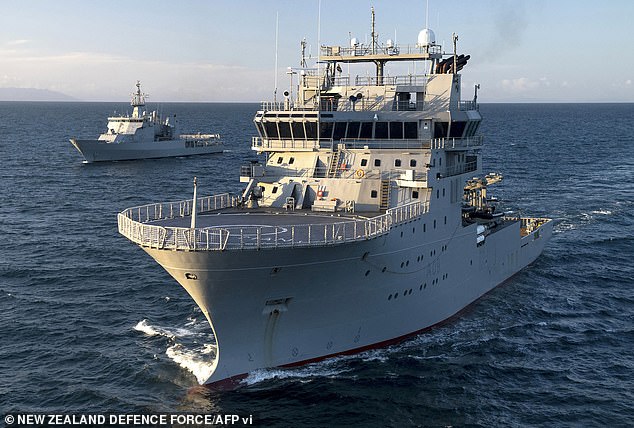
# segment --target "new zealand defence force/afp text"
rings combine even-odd
[[[104,426],[137,426],[186,425],[209,425],[214,426],[253,425],[253,415],[243,416],[232,414],[8,414],[3,418],[7,426],[45,425]]]

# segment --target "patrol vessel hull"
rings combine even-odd
[[[73,139],[69,142],[85,157],[85,163],[90,163],[104,161],[114,161],[172,157],[185,156],[218,153],[223,152],[223,146],[215,141],[211,141],[207,142],[203,141],[196,142],[188,140],[182,139],[159,141],[137,142],[122,142],[120,143],[94,139]]]
[[[143,248],[183,286],[203,311],[213,329],[217,344],[213,373],[205,383],[214,387],[232,385],[251,371],[265,367],[300,365],[329,357],[392,344],[448,319],[534,261],[542,251],[552,232],[552,220],[547,220],[531,233],[521,237],[519,221],[512,221],[486,238],[486,245],[476,245],[476,224],[465,228],[455,223],[430,230],[432,213],[393,228],[388,234],[366,241],[321,247],[202,252],[172,251]]]

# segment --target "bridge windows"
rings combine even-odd
[[[305,139],[306,137],[303,122],[293,122],[292,121],[291,126],[293,137],[295,139]]]
[[[373,134],[373,122],[362,122],[361,125],[359,138],[362,139],[371,139]]]
[[[390,139],[403,139],[403,123],[401,122],[390,122]]]
[[[457,138],[461,138],[463,135],[467,122],[465,121],[452,121],[451,124],[450,133],[449,137]]]
[[[346,138],[352,139],[356,139],[359,137],[360,123],[361,122],[349,122],[348,125],[347,133],[346,134]]]
[[[388,122],[376,122],[375,127],[374,139],[387,139],[389,138],[388,133]]]
[[[280,139],[291,139],[291,130],[290,123],[281,121],[279,122],[278,123],[279,131],[279,135]]]
[[[448,122],[434,122],[434,132],[433,134],[434,138],[444,138],[448,136]]]

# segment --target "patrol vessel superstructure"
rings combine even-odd
[[[210,322],[217,342],[212,372],[205,383],[219,386],[236,381],[258,368],[297,365],[394,343],[448,319],[532,262],[540,254],[553,229],[551,219],[520,217],[498,211],[491,205],[487,187],[502,178],[496,174],[482,176],[481,153],[483,139],[478,133],[481,117],[476,99],[461,101],[460,70],[469,58],[456,53],[444,54],[430,30],[421,31],[416,46],[399,46],[390,41],[380,46],[373,28],[371,45],[362,45],[353,39],[350,46],[321,46],[320,62],[326,66],[308,70],[302,57],[302,68],[289,70],[290,78],[298,77],[281,102],[264,102],[254,121],[259,135],[252,140],[252,148],[265,157],[265,161],[248,163],[241,168],[241,181],[247,184],[242,195],[224,194],[199,198],[195,188],[193,199],[125,209],[118,217],[120,233],[143,248],[187,290]],[[385,64],[396,61],[416,61],[427,66],[422,75],[386,76]],[[368,63],[376,67],[375,76],[345,76],[340,65]]]
[[[71,144],[81,153],[87,163],[103,161],[130,160],[194,155],[199,154],[219,153],[223,151],[223,145],[218,134],[179,134],[178,123],[175,115],[164,119],[155,111],[148,113],[142,109],[146,102],[146,94],[142,93],[140,84],[137,80],[137,90],[132,95],[131,105],[133,109],[132,115],[125,115],[109,117],[107,131],[100,135],[98,139],[70,139]]]

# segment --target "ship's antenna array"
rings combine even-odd
[[[276,95],[277,97],[278,81],[278,46],[279,24],[279,12],[276,12],[276,19],[275,42],[275,63],[274,68],[275,66],[274,75],[274,102],[278,101],[277,100]]]

